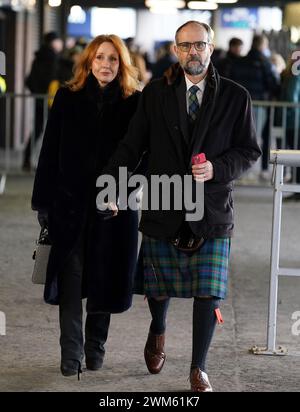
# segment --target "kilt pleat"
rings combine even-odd
[[[158,240],[144,235],[142,244],[143,262],[143,292],[146,296],[151,297],[166,296],[187,298],[197,296],[209,295],[224,299],[226,296],[229,258],[230,250],[230,238],[222,238],[208,239],[200,249],[191,255],[185,253],[178,250],[170,243],[162,240]]]

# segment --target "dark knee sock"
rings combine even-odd
[[[219,306],[219,299],[215,298],[194,298],[193,311],[193,339],[192,360],[191,369],[198,367],[203,371],[205,371],[205,366],[206,358],[208,351],[213,335],[216,323],[216,316],[215,311]]]
[[[163,300],[157,300],[154,298],[148,298],[148,303],[149,307],[152,317],[152,321],[150,326],[150,330],[152,333],[156,335],[160,335],[164,333],[166,328],[166,317],[170,299],[168,298],[167,298]]]

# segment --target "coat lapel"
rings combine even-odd
[[[214,112],[218,93],[219,93],[219,80],[218,76],[212,66],[209,66],[208,81],[204,91],[203,99],[199,113],[197,117],[195,126],[193,132],[190,148],[190,160],[194,154],[198,154],[201,150]]]
[[[184,77],[182,76],[180,81],[179,83],[175,88],[176,95],[179,109],[179,111],[180,127],[185,140],[186,144],[189,144],[190,140],[187,112],[186,101],[186,82],[184,81]]]
[[[166,91],[163,95],[163,105],[162,103],[163,110],[163,114],[167,124],[178,158],[180,161],[181,165],[184,170],[186,169],[184,158],[183,147],[183,138],[180,125],[180,116],[179,114],[181,110],[178,105],[176,94],[174,86],[166,85]]]

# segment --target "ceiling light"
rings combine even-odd
[[[13,10],[18,11],[26,9],[30,11],[34,10],[35,4],[36,6],[36,0],[12,0],[10,3]],[[4,2],[1,2],[1,6],[2,4]],[[6,3],[3,4],[6,5]]]
[[[71,7],[70,12],[68,19],[69,24],[70,23],[79,24],[84,24],[86,21],[86,14],[82,7],[78,5],[75,5]]]
[[[220,3],[224,4],[228,3],[229,4],[236,3],[239,1],[237,0],[206,0],[207,2],[212,3]]]
[[[187,5],[188,7],[189,8],[195,10],[216,10],[218,7],[219,6],[215,3],[217,2],[198,1],[189,1]]]
[[[185,7],[185,1],[183,0],[145,0],[145,4],[148,8],[166,9],[166,8],[173,9],[180,9]]]
[[[48,3],[50,7],[59,7],[61,4],[61,0],[48,0]]]
[[[168,15],[172,14],[176,14],[178,13],[178,9],[176,8],[158,7],[152,7],[148,10],[152,13],[157,14],[168,14]]]

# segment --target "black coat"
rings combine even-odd
[[[111,221],[105,221],[96,214],[96,181],[97,177],[127,131],[128,124],[137,107],[139,93],[134,94],[126,99],[122,98],[120,89],[116,80],[101,91],[95,78],[90,76],[86,85],[81,91],[73,92],[66,88],[59,89],[53,103],[44,138],[35,179],[32,200],[32,209],[49,211],[49,233],[53,244],[49,260],[44,296],[46,303],[59,304],[58,276],[69,255],[83,236],[86,248],[87,294],[91,311],[123,312],[131,305],[132,276],[135,268],[137,249],[137,212],[125,211]]]
[[[52,80],[56,79],[57,75],[57,71],[59,62],[59,57],[57,53],[50,47],[43,45],[35,54],[34,60],[32,64],[31,70],[26,80],[26,85],[29,89],[31,93],[39,93],[44,94],[48,93],[48,89],[49,85]]]
[[[175,175],[183,176],[191,173],[191,156],[204,151],[207,159],[211,161],[214,169],[214,178],[204,184],[204,216],[202,220],[189,223],[192,230],[197,235],[209,238],[232,236],[233,226],[233,202],[231,194],[234,180],[254,164],[262,152],[257,143],[253,121],[250,95],[244,88],[225,78],[220,78],[211,64],[201,107],[192,135],[189,135],[186,102],[186,86],[182,70],[175,64],[165,78],[152,82],[143,90],[137,111],[129,127],[128,134],[120,144],[109,164],[103,171],[118,177],[118,166],[127,166],[129,171],[134,169],[144,151],[148,151],[149,159],[149,175]],[[145,210],[142,215],[140,230],[144,233],[155,238],[167,239],[175,236],[185,218],[185,210],[171,210],[170,211],[158,210]]]
[[[270,62],[261,51],[255,49],[251,49],[248,54],[235,62],[232,66],[230,74],[230,78],[247,89],[253,100],[269,100],[272,98],[277,96],[279,91],[279,78],[277,78]]]

